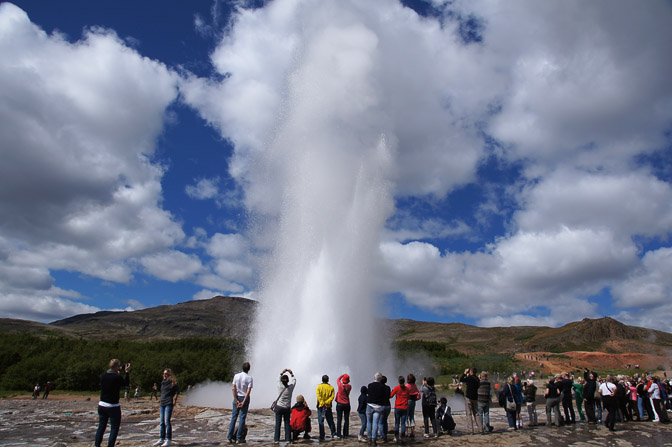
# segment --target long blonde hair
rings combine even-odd
[[[167,378],[170,379],[173,385],[177,385],[178,383],[178,381],[171,368],[165,368],[164,370],[167,375]]]

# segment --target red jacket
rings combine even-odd
[[[408,409],[408,402],[410,395],[408,388],[404,385],[399,385],[393,389],[390,397],[396,396],[395,404],[395,408],[402,409]]]
[[[292,431],[303,431],[310,432],[310,418],[312,411],[305,405],[297,404],[292,407],[291,414],[290,426]]]

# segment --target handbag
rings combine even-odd
[[[270,407],[270,408],[274,412],[277,406],[277,402],[284,392],[286,388],[282,390],[278,396],[275,401],[273,401]]]
[[[513,393],[511,389],[510,385],[508,385],[510,393],[511,393],[511,401],[510,399],[509,401],[507,396],[506,407],[507,410],[512,412],[516,411],[517,407],[516,403],[513,397]]]

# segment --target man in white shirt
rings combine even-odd
[[[235,375],[232,382],[233,403],[232,404],[232,418],[229,429],[227,438],[229,443],[233,443],[234,432],[236,431],[236,421],[239,419],[238,429],[236,435],[236,443],[244,443],[245,439],[244,435],[245,423],[250,401],[250,395],[253,385],[253,379],[248,373],[250,369],[250,362],[245,362],[242,367],[243,371]]]

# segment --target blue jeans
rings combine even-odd
[[[367,421],[368,419],[366,413],[358,413],[358,414],[360,418],[360,422],[361,426],[359,435],[363,437],[366,431],[367,427]]]
[[[330,429],[332,438],[335,435],[336,431],[333,419],[333,413],[331,407],[318,407],[318,413],[319,439],[324,439],[325,435],[324,422],[325,418]]]
[[[282,421],[284,420],[285,432],[285,437],[284,441],[288,443],[291,439],[291,432],[290,423],[291,409],[289,408],[275,407],[275,427],[274,442],[278,442],[280,437],[280,430]]]
[[[511,411],[507,409],[506,410],[506,414],[509,427],[510,428],[516,428],[516,410]],[[558,414],[560,413],[555,413]]]
[[[109,420],[110,424],[110,433],[108,441],[108,447],[114,447],[119,430],[121,419],[121,407],[108,407],[98,406],[99,423],[95,438],[95,447],[101,447],[103,437]]]
[[[481,426],[484,432],[488,430],[490,426],[489,411],[489,402],[481,402],[479,401],[477,405],[478,411],[478,415],[481,422]]]
[[[643,402],[643,400],[641,396],[638,396],[637,399],[637,405],[640,419],[643,419],[644,417],[645,412]]]
[[[351,410],[350,404],[346,404],[336,403],[337,421],[337,435],[340,437],[345,437],[349,436],[349,417]],[[343,431],[340,430],[343,425]]]
[[[392,409],[391,406],[386,406],[384,407],[383,420],[381,421],[382,431],[382,437],[386,438],[389,431],[388,426],[388,420]]]
[[[239,421],[237,435],[237,440],[242,440],[244,431],[246,417],[248,412],[249,402],[249,398],[243,407],[238,408],[236,404],[238,402],[243,402],[244,398],[239,396],[236,400],[232,402],[232,419],[229,428],[227,440],[229,441],[233,440],[234,432],[236,428],[236,422],[239,417]]]
[[[394,432],[396,437],[400,436],[405,437],[406,426],[406,422],[408,414],[408,410],[406,409],[395,408],[395,428]],[[401,433],[399,430],[401,424]]]
[[[376,441],[379,430],[383,434],[382,418],[384,417],[384,411],[386,407],[382,407],[375,409],[367,404],[366,416],[367,418],[368,438]]]
[[[412,400],[408,400],[407,421],[407,425],[414,428],[416,424],[415,423],[415,415],[416,401]]]
[[[160,406],[160,439],[163,440],[167,439],[170,440],[172,439],[172,429],[171,420],[173,409],[173,405]]]

